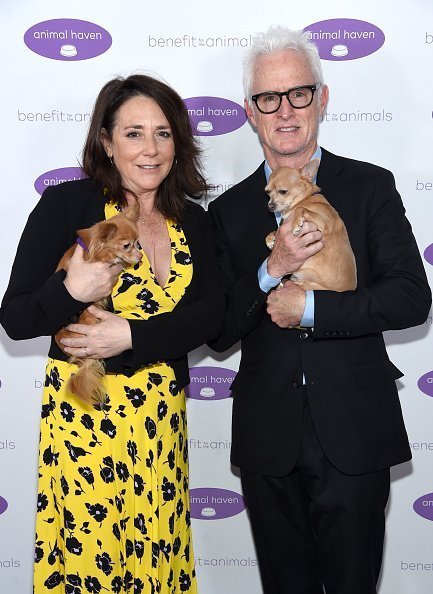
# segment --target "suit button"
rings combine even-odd
[[[298,389],[300,387],[300,383],[297,381],[295,379],[292,383],[292,388],[294,389]]]
[[[309,336],[308,332],[306,331],[302,331],[299,336],[301,340],[307,339]]]

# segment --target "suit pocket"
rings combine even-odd
[[[379,361],[366,362],[355,367],[354,371],[355,383],[357,387],[362,388],[374,385],[386,383],[391,381],[395,381],[404,375],[390,360],[381,360]]]

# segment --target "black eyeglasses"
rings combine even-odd
[[[272,91],[260,93],[252,96],[251,98],[261,113],[268,114],[275,113],[280,108],[283,96],[286,96],[291,106],[296,109],[300,109],[308,107],[312,103],[315,91],[321,86],[321,83],[317,83],[313,85],[298,86],[283,92]]]

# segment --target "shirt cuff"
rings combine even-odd
[[[276,278],[269,275],[267,271],[267,258],[259,268],[258,273],[258,281],[260,289],[264,292],[267,293],[272,289],[279,285],[283,277]]]
[[[310,328],[314,328],[314,304],[315,306],[314,297],[314,291],[310,290],[306,290],[306,300],[304,312],[303,316],[300,323],[301,327]]]

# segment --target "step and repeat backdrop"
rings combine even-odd
[[[338,154],[375,163],[393,171],[433,285],[433,6],[430,0],[345,2],[303,3],[222,0],[211,4],[196,0],[150,3],[137,0],[126,2],[77,0],[65,4],[52,0],[2,1],[0,5],[2,73],[1,113],[2,152],[0,293],[5,290],[16,247],[27,216],[47,186],[80,177],[80,156],[94,100],[101,86],[113,76],[139,72],[157,75],[173,86],[185,100],[194,130],[204,151],[205,171],[213,189],[203,206],[252,172],[262,159],[261,148],[243,110],[242,61],[255,33],[275,24],[308,30],[318,46],[331,99],[320,129],[320,144]],[[261,594],[258,567],[237,469],[230,466],[231,383],[239,363],[239,348],[218,356],[203,347],[190,355],[191,377],[188,405],[191,482],[191,510],[200,594]],[[430,594],[433,590],[433,353],[432,314],[425,324],[411,330],[388,333],[386,338],[391,358],[406,374],[398,384],[414,460],[394,469],[380,594]],[[31,594],[40,402],[48,338],[15,343],[0,331],[0,594]]]

